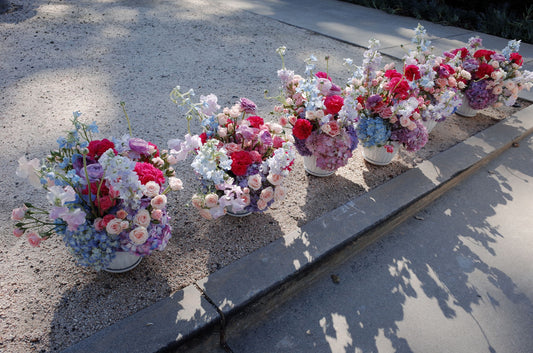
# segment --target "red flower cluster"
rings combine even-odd
[[[524,65],[523,64],[523,60],[522,56],[518,53],[511,53],[510,55],[510,59],[512,63],[518,64],[520,66]]]
[[[98,160],[100,156],[104,153],[109,149],[113,149],[116,155],[116,151],[114,149],[115,146],[113,142],[112,142],[107,139],[102,139],[104,140],[94,140],[89,143],[88,147],[89,151],[88,156],[93,159]]]
[[[494,71],[494,68],[490,65],[485,63],[481,63],[479,67],[475,73],[475,78],[477,79],[481,79],[485,77],[486,76],[490,77],[492,72]]]
[[[150,181],[154,181],[160,185],[161,185],[165,182],[165,178],[162,171],[151,164],[150,163],[138,162],[135,167],[134,170],[138,176],[140,181],[144,185]]]
[[[419,72],[419,67],[416,65],[406,65],[404,69],[404,73],[407,80],[411,81],[415,80],[419,80],[421,77],[420,70]]]
[[[314,75],[318,78],[325,78],[329,80],[330,81],[332,81],[330,76],[327,73],[323,72],[318,72]]]
[[[456,55],[459,51],[461,54],[461,59],[465,59],[469,52],[467,48],[463,47],[464,48],[455,49],[450,52],[454,55]]]
[[[296,123],[295,123],[292,131],[294,136],[299,139],[303,140],[307,139],[310,135],[313,129],[312,125],[310,121],[306,119],[297,119]]]
[[[478,59],[483,57],[487,62],[491,60],[491,56],[496,53],[495,52],[495,51],[483,49],[480,49],[476,51],[473,56],[474,58]]]
[[[325,114],[327,114],[336,115],[342,108],[344,104],[344,100],[341,96],[335,95],[331,96],[327,96],[324,101],[324,104],[326,108]]]
[[[264,124],[264,119],[258,116],[251,116],[246,119],[247,120],[250,122],[250,126],[253,128],[260,128],[262,124],[263,126]]]
[[[232,163],[231,168],[232,172],[237,176],[244,176],[246,173],[249,165],[252,164],[253,160],[249,152],[245,151],[238,151],[231,154]]]
[[[118,197],[118,192],[110,190],[104,183],[98,181],[90,183],[91,191],[91,196],[94,197],[94,204],[99,210],[101,215],[106,211],[112,207],[116,205],[116,197]],[[87,185],[83,191],[82,189],[82,194],[86,195],[90,194]]]
[[[409,85],[407,81],[403,79],[403,75],[395,70],[387,70],[384,75],[391,80],[388,84],[388,91],[392,94],[394,98],[402,100],[409,98]]]

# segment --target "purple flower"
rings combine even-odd
[[[468,87],[465,91],[465,94],[468,100],[469,105],[474,109],[478,110],[487,108],[496,102],[498,98],[498,96],[492,93],[492,89],[487,89],[487,80],[482,80],[480,81],[472,81]]]
[[[242,136],[245,140],[252,140],[255,136],[255,134],[253,128],[251,128],[245,125],[240,125],[237,129],[237,131],[236,132]]]
[[[252,101],[246,98],[240,98],[240,110],[248,114],[256,114],[257,108],[256,104]]]
[[[479,65],[478,61],[475,59],[468,59],[463,62],[463,69],[471,73],[473,73],[478,69]]]
[[[414,152],[419,150],[427,143],[428,139],[428,134],[427,130],[423,124],[418,119],[415,122],[417,126],[413,131],[401,126],[398,122],[394,124],[391,135],[390,140],[399,142],[404,145],[407,151]]]
[[[92,163],[94,164],[87,165],[87,173],[91,182],[99,179],[103,177],[104,172],[103,167],[99,164],[101,163]]]
[[[142,155],[149,155],[149,147],[148,142],[142,139],[138,138],[130,138],[128,143],[131,150]]]
[[[260,132],[259,137],[259,138],[264,145],[269,145],[269,146],[273,144],[273,140],[271,135],[269,131],[264,130]]]
[[[372,109],[376,106],[375,105],[382,101],[382,97],[380,95],[376,94],[371,96],[367,99],[367,100],[365,105],[367,109],[371,110]]]

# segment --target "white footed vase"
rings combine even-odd
[[[398,142],[393,141],[391,144],[393,147],[393,152],[388,152],[385,146],[377,147],[379,146],[363,147],[362,151],[363,157],[366,161],[372,164],[381,166],[390,164],[399,151],[400,145]]]
[[[121,273],[129,271],[136,267],[141,261],[143,257],[128,252],[120,251],[115,252],[115,256],[111,262],[103,271],[114,273]]]
[[[317,157],[313,155],[311,156],[305,156],[303,157],[304,165],[304,169],[310,174],[314,176],[321,177],[325,177],[331,175],[335,173],[335,171],[331,171],[322,169],[320,168],[316,165]]]

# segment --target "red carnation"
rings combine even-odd
[[[334,115],[338,113],[342,108],[344,103],[344,99],[341,96],[335,95],[331,96],[327,96],[325,99],[324,104],[326,108],[325,114],[330,114]]]
[[[464,48],[455,49],[450,52],[455,56],[455,54],[456,56],[458,52],[461,52],[461,59],[464,59],[469,53],[468,49],[463,47]]]
[[[314,75],[318,78],[325,78],[329,80],[330,81],[332,81],[330,76],[327,73],[323,72],[318,72]]]
[[[478,59],[483,57],[486,61],[490,61],[491,57],[495,52],[490,50],[483,49],[479,49],[473,54],[474,58],[478,58]]]
[[[261,117],[257,116],[251,116],[246,119],[250,122],[250,126],[253,128],[259,128],[264,124],[264,120]]]
[[[485,63],[481,63],[478,69],[475,74],[475,78],[477,79],[481,79],[485,77],[487,75],[489,78],[494,70],[494,68],[490,65]]]
[[[404,100],[402,99],[407,99],[409,96],[409,85],[406,80],[402,80],[404,79],[397,77],[393,77],[395,78],[392,78],[389,84],[389,90],[395,97]]]
[[[161,185],[165,182],[165,178],[162,171],[151,164],[150,163],[138,162],[135,166],[134,170],[137,174],[140,181],[144,185],[150,181],[153,181]]]
[[[252,158],[249,153],[250,152],[244,151],[239,151],[231,154],[232,163],[231,168],[232,172],[237,176],[244,176],[246,173],[249,165],[253,162]]]
[[[313,128],[311,122],[305,119],[297,119],[292,131],[294,136],[299,139],[303,140],[307,139],[310,135],[312,131]]]
[[[388,79],[398,78],[402,77],[402,74],[393,69],[389,70],[388,69],[385,73],[385,77],[390,78]]]
[[[201,140],[202,144],[204,144],[207,140],[207,136],[206,132],[204,132],[199,135],[199,136]]]
[[[421,77],[421,75],[418,66],[414,65],[407,65],[404,69],[404,73],[406,77],[407,80],[411,81],[415,80],[419,80]]]
[[[510,59],[512,63],[518,64],[520,66],[524,65],[523,64],[523,59],[521,55],[517,53],[511,53],[510,55]]]
[[[113,149],[116,155],[116,151],[114,149],[115,146],[113,142],[112,142],[107,139],[102,139],[104,140],[94,140],[89,143],[88,147],[89,151],[88,156],[96,160],[98,160],[100,156],[104,153],[109,149]]]

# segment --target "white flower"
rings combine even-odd
[[[158,195],[159,195],[160,189],[160,188],[159,184],[154,181],[148,181],[143,187],[143,194],[148,197],[152,198]]]
[[[40,167],[40,162],[37,158],[30,161],[26,160],[26,159],[23,155],[18,161],[19,165],[16,171],[16,175],[23,178],[27,178],[30,184],[36,188],[41,187],[40,178],[37,172]]]

